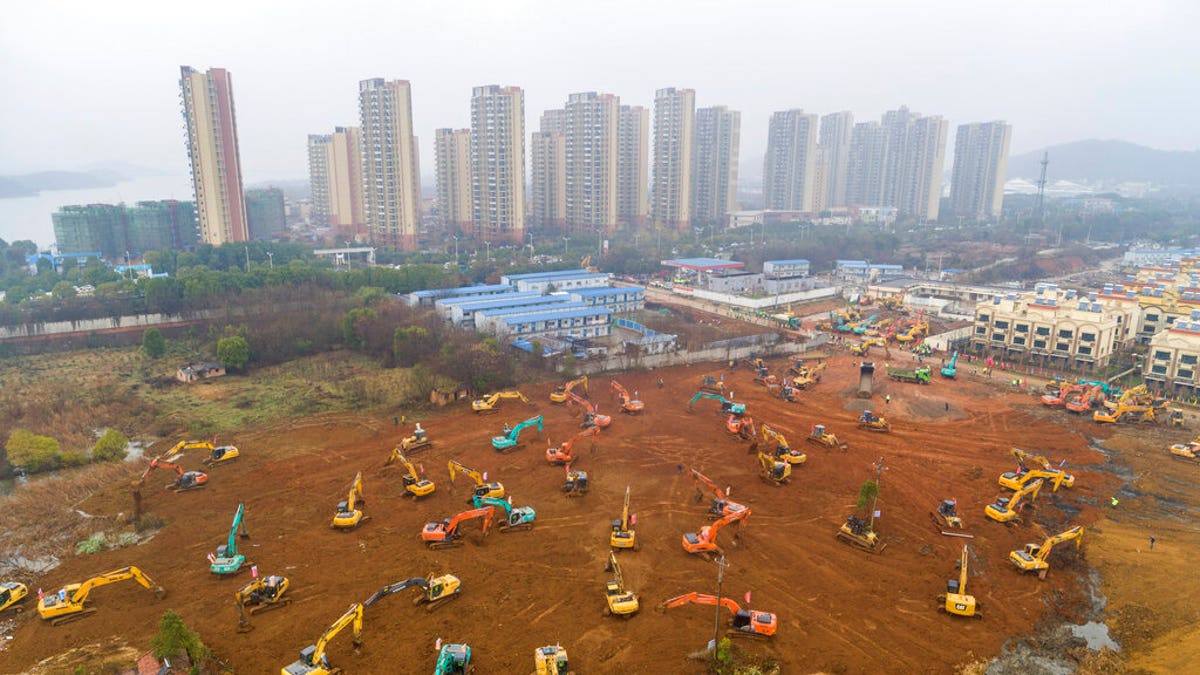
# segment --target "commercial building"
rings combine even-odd
[[[764,159],[763,184],[765,208],[769,210],[812,212],[813,195],[816,166],[816,146],[818,127],[817,115],[803,112],[800,108],[772,113],[769,125],[767,151]]]
[[[895,192],[891,193],[893,202],[884,205],[895,206],[900,214],[920,222],[937,221],[940,205],[945,148],[949,124],[939,116],[914,116],[906,128],[907,137],[903,143],[904,155],[900,164],[900,174],[894,177]],[[889,139],[889,153],[894,148]],[[885,195],[888,187],[885,181]]]
[[[359,110],[361,130],[365,216],[371,242],[377,247],[416,251],[419,220],[419,182],[416,145],[413,135],[411,86],[408,81],[373,78],[359,82]]]
[[[368,235],[365,199],[363,139],[360,126],[335,127],[328,153],[328,182],[330,222],[338,234],[346,238],[365,241]]]
[[[212,245],[249,240],[249,234],[244,195],[231,76],[225,69],[214,68],[203,73],[186,66],[181,66],[180,88],[187,136],[187,145],[201,240]]]
[[[698,109],[695,115],[695,132],[692,159],[691,220],[693,226],[724,225],[728,213],[737,208],[737,185],[740,127],[740,112],[728,110],[724,105]]]
[[[960,125],[957,130],[951,182],[950,206],[954,215],[961,219],[985,220],[998,217],[1001,213],[1012,126],[1001,121]]]
[[[654,226],[686,232],[691,223],[692,159],[695,121],[695,91],[690,89],[671,88],[657,89],[654,102],[653,157],[650,197],[650,220]]]
[[[826,208],[846,206],[849,169],[849,156],[851,137],[854,125],[852,112],[842,111],[825,115],[820,117],[818,171],[823,179],[822,203],[813,210],[820,211]]]
[[[467,234],[472,232],[471,221],[472,214],[470,130],[444,128],[435,130],[435,161],[439,224],[446,234]]]
[[[645,226],[649,211],[649,143],[650,133],[649,110],[641,106],[620,106],[618,133],[618,189],[618,221],[624,225],[638,227]]]
[[[245,197],[250,238],[254,240],[270,240],[287,231],[284,206],[284,198],[283,191],[277,188],[246,190]]]
[[[941,116],[923,116],[903,107],[885,113],[881,124],[871,123],[854,124],[850,139],[846,202],[850,205],[895,207],[902,218],[923,222],[937,220],[941,194],[941,181],[948,124]]]
[[[473,88],[471,103],[471,136],[472,224],[477,237],[490,242],[499,241],[522,242],[525,230],[525,148],[524,93],[521,88],[513,86],[486,85]]]

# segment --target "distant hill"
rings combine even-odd
[[[1052,146],[1046,149],[1050,155],[1046,178],[1051,181],[1061,179],[1112,182],[1149,182],[1160,185],[1200,187],[1200,151],[1168,151],[1155,149],[1123,141],[1090,139]],[[1010,157],[1007,170],[1007,178],[1023,178],[1036,181],[1040,174],[1043,151],[1040,150]]]
[[[100,188],[114,186],[125,177],[118,172],[109,170],[93,170],[84,172],[64,171],[50,171],[11,176],[0,176],[0,198],[31,196],[43,191]]]

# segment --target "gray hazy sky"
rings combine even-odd
[[[413,84],[415,130],[421,141],[423,174],[433,172],[432,130],[467,125],[470,87],[490,83],[519,85],[526,90],[526,132],[535,131],[541,110],[561,106],[570,92],[597,90],[617,94],[625,104],[651,105],[656,87],[694,87],[698,106],[724,104],[742,112],[741,165],[745,177],[759,176],[769,113],[794,106],[818,114],[850,109],[861,122],[901,105],[949,119],[951,144],[959,123],[1004,119],[1014,125],[1013,153],[1083,138],[1117,138],[1166,149],[1200,149],[1200,0],[1008,0],[757,2],[729,0],[572,2],[387,0],[382,2],[208,0],[193,3],[75,0],[8,3],[0,27],[0,174],[120,161],[187,173],[178,90],[179,65],[228,68],[233,77],[243,171],[248,181],[307,177],[305,135],[357,123],[357,81],[367,78],[409,79]]]

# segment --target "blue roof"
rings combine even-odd
[[[548,302],[542,304],[500,308],[492,309],[478,310],[476,313],[488,318],[494,318],[509,315],[534,313],[544,311],[559,311],[569,309],[585,309],[590,307],[581,302]]]
[[[776,265],[806,265],[811,263],[808,259],[789,259],[787,260],[772,260],[764,261],[764,264],[769,263]]]
[[[867,265],[867,261],[863,260],[848,260],[839,259],[835,261],[838,266],[847,267],[864,267]]]
[[[591,307],[593,308],[558,310],[553,310],[530,314],[498,317],[498,319],[510,325],[560,319],[594,316],[605,316],[613,314],[612,310],[602,307]]]
[[[746,263],[737,261],[700,257],[702,258],[693,258],[662,260],[661,264],[665,266],[674,267],[681,267],[702,269],[715,268],[724,268],[743,267]]]
[[[640,286],[618,287],[604,286],[606,287],[593,287],[567,290],[570,294],[584,297],[610,295],[619,293],[638,292],[644,292],[645,288]]]
[[[503,278],[508,280],[510,284],[515,281],[566,279],[597,276],[602,278],[606,274],[590,272],[585,269],[576,269],[548,272],[540,272],[509,275],[504,275]]]
[[[508,292],[487,296],[470,296],[443,298],[436,300],[437,307],[450,307],[460,305],[467,303],[497,300],[515,298],[534,297],[541,296],[540,292],[532,291],[518,292],[510,286]]]
[[[492,308],[516,307],[521,306],[547,304],[556,304],[571,301],[568,295],[543,295],[539,293],[533,293],[525,297],[513,297],[519,294],[509,294],[482,300],[472,299],[472,301],[453,305],[465,312],[470,312]]]
[[[413,292],[412,295],[420,298],[441,297],[497,292],[502,292],[507,290],[511,290],[511,286],[507,284],[489,284],[485,285],[478,285],[449,288],[421,290]]]

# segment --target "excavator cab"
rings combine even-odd
[[[589,479],[587,471],[568,471],[565,482],[561,489],[565,493],[567,497],[580,497],[584,495],[588,492],[589,484]]]
[[[776,616],[771,613],[740,609],[734,614],[732,626],[735,631],[745,633],[769,636],[775,633],[777,621]]]
[[[237,447],[231,445],[214,447],[211,451],[209,456],[201,461],[203,465],[217,465],[231,462],[239,457],[240,453]]]
[[[23,584],[15,582],[2,582],[0,585],[0,612],[14,606],[14,611],[20,612],[23,609],[17,604],[22,602],[28,594],[28,588]]]
[[[566,675],[570,672],[567,651],[559,645],[551,645],[537,648],[535,652],[535,675]]]

